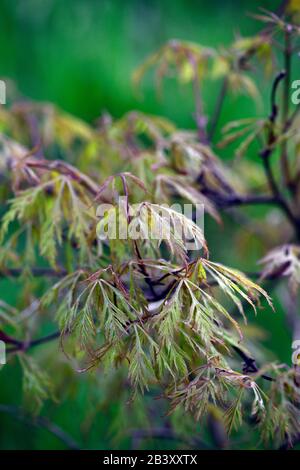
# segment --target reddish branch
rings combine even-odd
[[[85,174],[81,172],[73,166],[63,161],[58,160],[50,161],[45,159],[27,158],[26,161],[26,166],[32,168],[45,170],[50,171],[56,171],[60,173],[68,176],[75,181],[79,183],[90,192],[93,196],[97,196],[100,188],[98,184]]]
[[[26,342],[27,341],[20,341],[10,337],[8,343],[10,344],[14,344],[14,346],[7,349],[7,353],[26,352],[26,351],[42,344],[44,344],[56,339],[60,337],[60,333],[61,332],[57,331],[56,332],[40,338]],[[0,336],[1,340],[3,335],[7,336],[2,332],[0,330]],[[5,339],[3,341],[7,342]]]

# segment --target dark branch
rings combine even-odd
[[[54,269],[49,268],[33,267],[35,268],[30,268],[30,273],[35,277],[63,277],[67,275],[67,270],[63,269],[56,270]],[[23,268],[8,268],[6,269],[2,269],[0,272],[0,278],[3,277],[18,277],[25,273]]]
[[[0,413],[6,413],[27,425],[44,428],[64,443],[69,449],[78,450],[80,449],[79,445],[74,441],[74,439],[61,428],[57,424],[53,423],[45,417],[41,416],[38,416],[31,420],[24,414],[20,408],[10,405],[0,404]]]
[[[259,372],[259,368],[257,367],[255,359],[254,359],[247,355],[244,351],[239,348],[235,346],[231,346],[236,352],[243,360],[244,361],[243,366],[243,373],[247,374],[251,373],[255,374],[255,373]],[[260,376],[262,377],[262,378],[268,381],[272,381],[275,380],[271,377],[267,375],[264,374]]]
[[[15,345],[12,347],[7,349],[7,353],[20,352],[25,352],[30,349],[37,346],[41,345],[56,339],[60,337],[60,332],[58,331],[43,337],[28,342],[24,341],[13,340]]]
[[[222,208],[226,208],[235,206],[252,205],[278,205],[278,201],[276,197],[267,195],[247,195],[235,194],[227,196],[216,194],[209,194],[210,199],[212,200],[217,207]],[[208,194],[206,191],[205,193],[207,196]]]
[[[300,221],[295,217],[288,204],[285,198],[281,192],[274,176],[270,160],[270,158],[274,150],[276,142],[276,135],[274,129],[274,125],[278,116],[278,107],[276,103],[276,96],[279,84],[286,76],[286,71],[281,71],[275,78],[272,88],[271,95],[271,112],[269,116],[269,133],[266,147],[259,153],[262,159],[268,184],[272,193],[278,204],[279,204],[296,231],[298,237],[300,237]]]

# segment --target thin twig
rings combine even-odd
[[[228,83],[227,76],[223,81],[218,97],[216,103],[212,119],[211,120],[210,126],[209,128],[208,137],[210,141],[213,139],[220,117],[223,105],[227,90],[228,86]]]
[[[151,293],[156,300],[159,300],[153,283],[151,278],[149,275],[144,263],[143,259],[139,250],[138,245],[136,240],[134,240],[134,248],[138,261],[138,265],[140,270],[144,277],[144,279],[146,283],[149,287]]]
[[[271,112],[269,118],[269,132],[267,144],[265,148],[260,153],[263,163],[268,184],[273,195],[293,226],[298,236],[300,237],[300,221],[295,217],[288,204],[281,192],[277,184],[271,165],[270,158],[274,150],[274,145],[276,142],[276,136],[274,130],[274,125],[278,116],[278,107],[276,101],[276,96],[279,84],[286,76],[286,71],[281,71],[275,78],[272,88],[271,95]]]
[[[32,276],[37,277],[63,277],[67,275],[67,270],[63,269],[56,270],[51,268],[34,267],[29,269]],[[9,268],[5,269],[0,270],[0,278],[3,277],[18,277],[25,273],[24,268]],[[26,270],[26,274],[28,275],[28,273]]]
[[[243,366],[243,372],[246,374],[252,373],[255,374],[255,373],[259,372],[259,368],[257,367],[255,359],[249,356],[242,350],[238,347],[233,345],[232,347],[236,352],[243,360],[244,361]],[[272,381],[275,380],[271,377],[267,375],[264,374],[260,377],[268,381]]]
[[[56,424],[51,422],[50,420],[45,417],[41,416],[37,416],[32,420],[22,412],[22,409],[15,406],[9,405],[0,404],[0,412],[8,414],[27,425],[43,428],[47,430],[61,441],[70,449],[75,450],[79,450],[80,448],[77,442],[67,433],[60,427]]]
[[[244,195],[236,193],[228,196],[222,195],[218,193],[214,193],[206,191],[202,192],[211,199],[210,200],[218,207],[221,208],[226,208],[235,206],[252,205],[278,205],[279,203],[277,198],[273,196],[265,195]]]
[[[195,105],[195,118],[198,131],[198,137],[200,142],[204,143],[204,144],[208,142],[207,130],[206,129],[207,123],[207,119],[204,113],[204,108],[202,99],[201,88],[198,74],[197,69],[197,65],[192,57],[189,58],[193,65],[195,77],[193,81],[193,86]]]
[[[291,79],[291,64],[292,58],[291,35],[291,31],[287,28],[285,32],[285,38],[284,59],[286,75],[285,76],[283,91],[283,99],[282,122],[282,128],[285,129],[289,114],[290,89]],[[281,164],[282,176],[284,184],[289,188],[290,182],[290,171],[287,150],[287,142],[286,140],[282,142],[281,155]]]
[[[61,333],[57,330],[56,332],[28,342],[15,340],[15,346],[12,347],[7,349],[7,353],[24,352],[28,351],[30,349],[40,345],[51,341],[56,339],[60,337]]]
[[[96,183],[88,176],[80,171],[72,165],[68,163],[61,160],[55,160],[51,161],[44,159],[38,159],[33,157],[26,159],[26,166],[33,168],[49,171],[56,171],[61,174],[67,175],[68,176],[75,181],[79,183],[89,191],[93,196],[97,196],[99,192],[100,186]]]

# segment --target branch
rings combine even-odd
[[[36,168],[45,170],[50,171],[56,171],[60,173],[68,176],[79,183],[89,191],[93,196],[97,196],[100,188],[98,184],[93,181],[90,177],[80,171],[72,165],[61,160],[57,160],[51,161],[44,159],[28,158],[25,165],[31,168]]]
[[[244,351],[237,347],[233,345],[232,347],[236,352],[243,360],[244,361],[243,366],[243,373],[247,374],[251,373],[255,373],[259,372],[259,368],[257,367],[255,359],[247,355]],[[264,374],[260,377],[268,381],[273,381],[275,380],[271,377],[267,375]]]
[[[145,265],[138,260],[139,267],[145,278],[145,281],[148,285],[150,280],[152,287],[161,284],[163,280],[171,276],[175,276],[186,269],[186,267],[183,267],[174,271],[165,274],[158,278],[154,279],[150,277],[149,273],[144,271]],[[52,277],[56,278],[63,277],[67,275],[68,271],[64,269],[60,269],[59,271],[49,268],[31,268],[30,270],[31,274],[35,277]],[[0,277],[18,277],[23,275],[24,270],[20,268],[11,268],[0,271]],[[248,277],[255,279],[259,279],[263,273],[260,272],[245,272],[244,274]],[[267,197],[265,201],[262,199],[256,202],[252,201],[241,201],[240,204],[265,203],[273,203]],[[159,300],[154,293],[153,298],[147,300]],[[275,277],[270,275],[270,276],[263,279],[271,280]],[[216,285],[213,281],[207,284],[210,286]],[[84,269],[79,267],[76,269]]]
[[[146,283],[148,285],[151,292],[155,300],[159,300],[158,296],[151,278],[149,275],[144,263],[143,259],[140,253],[137,242],[138,241],[134,240],[134,248],[137,258],[140,271],[143,275]]]
[[[67,275],[68,274],[67,270],[63,269],[55,270],[56,269],[37,267],[32,267],[34,268],[30,268],[30,273],[35,277],[63,277]],[[0,270],[0,278],[3,277],[18,277],[24,274],[24,268],[6,268],[8,269],[4,269]]]
[[[15,340],[12,338],[10,339],[14,341],[15,346],[12,347],[7,350],[7,353],[25,352],[32,348],[51,341],[56,339],[60,337],[60,333],[61,332],[57,331],[53,333],[43,337],[28,342]],[[12,341],[9,342],[12,343]]]
[[[218,124],[220,117],[223,105],[227,90],[228,86],[228,81],[226,77],[223,81],[218,97],[216,103],[214,112],[212,117],[208,134],[208,137],[210,141],[212,140]]]
[[[191,55],[190,60],[194,68],[195,77],[193,81],[193,88],[195,103],[195,117],[198,133],[198,137],[200,142],[206,144],[208,141],[207,130],[206,132],[207,119],[204,113],[204,109],[201,92],[201,88],[197,70],[197,65],[195,62],[193,57]]]
[[[161,292],[158,292],[155,297],[151,297],[147,296],[147,302],[154,302],[163,300],[170,292],[174,287],[176,285],[177,279],[173,279],[170,283],[163,288]],[[244,272],[243,270],[243,274],[247,277],[251,279],[258,280],[262,279],[264,281],[274,281],[279,279],[281,273],[273,273],[267,276],[263,277],[262,272]],[[162,281],[168,277],[175,275],[181,271],[186,268],[182,268],[182,269],[175,271],[171,273],[168,273],[155,280],[153,280],[153,284],[160,285]],[[201,287],[204,288],[218,287],[219,285],[217,281],[213,279],[209,280],[206,280]]]
[[[266,147],[259,153],[263,161],[266,176],[271,192],[295,229],[298,237],[300,238],[300,221],[295,217],[288,204],[281,192],[277,184],[271,165],[270,158],[273,152],[276,141],[276,136],[274,130],[274,125],[278,116],[278,107],[276,103],[276,96],[279,84],[286,76],[286,71],[281,71],[275,78],[272,88],[271,95],[271,112],[269,118],[269,133]]]
[[[57,424],[53,423],[45,417],[39,416],[34,418],[34,420],[30,420],[27,416],[25,416],[21,409],[17,407],[9,405],[0,404],[0,412],[8,414],[27,425],[44,428],[60,440],[70,449],[75,450],[79,450],[80,448],[73,438],[62,429]]]
[[[250,195],[245,195],[234,193],[233,195],[225,196],[215,193],[204,191],[203,193],[209,197],[215,205],[221,208],[226,208],[235,206],[252,205],[264,205],[262,204],[271,205],[277,205],[280,203],[276,197],[267,195],[256,195],[248,194]]]
[[[145,274],[145,279],[152,295],[152,297],[150,297],[145,294],[145,298],[149,303],[164,300],[172,291],[176,285],[178,278],[176,275],[183,271],[186,267],[181,268],[166,274],[156,279],[152,279],[147,272],[144,263],[139,267]],[[59,330],[53,333],[35,340],[27,341],[18,340],[7,335],[4,332],[0,331],[0,340],[3,339],[8,344],[13,345],[6,351],[9,353],[25,352],[30,349],[58,338],[60,334]],[[62,276],[66,274],[66,271],[62,270],[58,271],[52,270],[48,268],[33,268],[34,275],[49,276]],[[169,276],[176,277],[170,281],[168,285],[164,286],[160,293],[154,290],[154,286],[158,286]],[[154,313],[148,313],[138,320],[134,320],[128,323],[128,328],[132,324],[142,320],[143,322],[153,317]],[[218,283],[212,279],[204,282],[202,288],[218,287]],[[262,277],[261,272],[244,273],[248,278],[258,279]],[[9,270],[15,276],[21,275],[23,271],[20,269]],[[276,278],[273,275],[263,279],[266,280],[271,280]],[[137,250],[140,260],[141,256],[137,248]],[[7,275],[8,269],[3,273]],[[191,261],[192,265],[195,261]]]

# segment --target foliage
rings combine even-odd
[[[270,296],[260,283],[288,277],[292,301],[298,305],[300,224],[299,203],[299,106],[291,112],[289,100],[290,71],[278,72],[276,58],[278,43],[282,41],[287,67],[290,61],[292,41],[297,52],[299,31],[294,1],[289,3],[289,10],[275,14],[267,12],[257,18],[268,25],[253,38],[239,38],[227,49],[214,49],[183,41],[170,41],[147,59],[134,74],[134,83],[139,84],[148,69],[155,67],[159,83],[168,75],[176,75],[181,83],[194,85],[196,131],[180,130],[167,119],[134,111],[116,120],[105,114],[95,128],[48,104],[18,103],[0,113],[1,137],[0,164],[6,190],[1,195],[4,208],[0,233],[0,265],[3,276],[22,276],[24,289],[23,296],[31,305],[23,311],[0,302],[1,338],[8,344],[9,368],[16,355],[22,367],[24,400],[30,413],[39,414],[45,401],[59,398],[59,387],[31,355],[31,348],[61,336],[59,355],[68,359],[78,374],[101,376],[109,384],[113,374],[117,389],[126,390],[118,402],[122,413],[129,405],[145,416],[151,409],[148,398],[154,394],[166,402],[169,423],[175,423],[179,415],[183,422],[177,438],[189,437],[191,420],[204,422],[207,416],[220,425],[230,442],[231,435],[254,433],[263,447],[294,445],[300,433],[298,365],[280,365],[259,343],[259,338],[247,338],[248,305],[256,312],[263,307],[272,322],[273,308]],[[237,269],[210,260],[209,245],[202,230],[193,219],[193,210],[202,203],[207,214],[221,227],[224,208],[254,204],[275,205],[279,210],[280,222],[288,221],[289,231],[276,248],[266,245],[262,272],[247,275]],[[262,62],[266,76],[274,75],[270,107],[265,117],[230,122],[225,126],[221,140],[214,137],[226,91],[243,92],[255,101],[259,95],[254,77],[249,76]],[[260,146],[259,161],[264,173],[257,188],[249,172],[240,173],[241,161],[258,140]],[[222,82],[214,116],[208,122],[202,100],[202,87],[211,79]],[[35,340],[35,333],[41,330],[45,317],[60,331]],[[238,157],[233,163],[222,161],[217,152],[230,145],[235,145],[233,153]],[[281,163],[282,183],[278,184],[273,162],[277,152]],[[190,217],[170,205],[188,203],[194,207]],[[115,223],[115,239],[98,236]],[[33,114],[38,141],[34,141],[28,119]],[[34,278],[41,274],[47,279],[37,290]],[[108,385],[102,384],[106,404],[112,393]],[[283,80],[285,92],[279,101],[278,88]],[[265,361],[262,367],[256,365],[254,355]],[[99,215],[98,204],[105,204],[108,208]],[[242,368],[235,358],[236,353],[244,360]],[[57,367],[64,367],[57,359]]]

